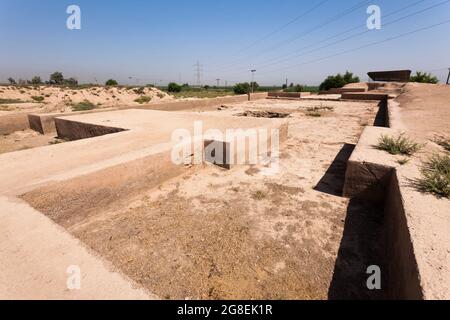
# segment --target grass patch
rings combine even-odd
[[[76,104],[72,104],[72,111],[76,112],[81,111],[87,111],[95,109],[97,107],[93,103],[88,100],[85,100]]]
[[[435,155],[426,163],[421,170],[422,177],[417,181],[417,185],[419,189],[423,192],[430,193],[442,198],[450,198],[450,156],[445,156]]]
[[[0,104],[12,104],[23,103],[25,102],[19,99],[4,99],[0,98]]]
[[[442,138],[437,138],[435,141],[436,143],[442,147],[448,152],[450,152],[450,140]]]
[[[263,191],[260,190],[256,191],[256,192],[252,194],[252,198],[255,200],[261,201],[262,200],[266,198],[266,194]]]
[[[410,156],[412,155],[421,149],[421,146],[410,138],[406,137],[403,134],[395,138],[395,137],[383,135],[380,138],[376,147],[379,150],[385,151],[393,155],[403,155]]]
[[[140,104],[148,103],[153,99],[150,97],[146,96],[142,96],[138,98],[133,101],[136,102]]]
[[[322,116],[321,113],[317,112],[308,112],[306,115],[309,117],[313,117],[318,118]]]
[[[32,96],[31,99],[37,102],[43,102],[45,99],[45,97],[41,96]]]
[[[176,98],[201,98],[199,99],[208,98],[213,98],[227,96],[231,95],[235,95],[236,94],[232,91],[220,89],[192,89],[186,90],[182,89],[182,91],[177,93],[169,93]]]
[[[397,160],[397,163],[402,166],[407,164],[408,162],[409,164],[410,159],[406,158],[401,159]]]

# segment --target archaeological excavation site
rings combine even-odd
[[[450,86],[397,82],[354,83],[322,94],[272,92],[197,100],[171,101],[69,113],[7,112],[0,115],[0,129],[4,137],[3,147],[13,148],[7,141],[11,134],[21,146],[20,131],[29,146],[20,150],[5,149],[0,156],[0,267],[0,297],[8,299],[219,299],[300,300],[320,299],[450,299],[450,203],[447,197],[420,188],[424,164],[433,156],[448,154],[449,120]],[[82,271],[82,288],[74,291],[67,289],[67,267],[76,265]],[[366,283],[373,265],[383,271],[380,290],[370,290]],[[379,145],[390,138],[411,148],[397,153]],[[240,130],[244,138],[239,142],[225,134],[226,130]],[[189,139],[180,140],[176,131],[182,129]],[[252,140],[252,132],[260,133]]]
[[[173,1],[0,0],[0,161],[0,306],[10,307],[14,315],[27,311],[37,315],[79,318],[96,315],[90,309],[99,308],[99,317],[132,318],[132,314],[181,320],[216,319],[288,319],[310,313],[319,318],[322,314],[382,318],[398,307],[398,316],[430,317],[450,302],[450,41],[450,0],[399,0]]]

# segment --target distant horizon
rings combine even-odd
[[[448,76],[450,43],[441,37],[450,33],[450,1],[437,0],[367,1],[354,0],[334,1],[302,1],[288,0],[281,5],[274,1],[259,1],[212,3],[202,0],[191,2],[173,1],[169,4],[155,1],[132,1],[122,2],[75,0],[47,0],[43,1],[17,0],[0,0],[0,38],[7,49],[0,51],[0,83],[7,83],[9,78],[29,80],[35,75],[47,82],[51,73],[59,70],[67,78],[74,77],[82,84],[104,84],[107,79],[114,79],[123,85],[166,85],[170,82],[208,85],[213,86],[219,81],[221,87],[251,80],[251,70],[255,69],[254,80],[264,86],[281,86],[288,78],[288,83],[317,86],[328,76],[349,71],[360,77],[362,82],[368,81],[368,71],[408,69],[431,73],[444,84]],[[381,8],[381,30],[368,30],[365,25],[368,18],[367,9],[371,3]],[[69,30],[66,25],[68,6],[75,4],[81,8],[81,30]]]

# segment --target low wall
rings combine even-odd
[[[20,131],[25,130],[30,128],[28,120],[27,114],[23,113],[18,113],[14,114],[10,114],[0,115],[0,135],[7,135],[17,131]]]
[[[98,125],[85,123],[76,121],[71,121],[67,119],[63,119],[55,118],[54,120],[56,128],[57,133],[59,138],[66,139],[72,141],[90,138],[126,131],[126,130],[119,128]]]
[[[108,108],[106,109],[97,109],[86,111],[75,112],[67,113],[61,113],[39,114],[28,114],[29,128],[42,134],[46,134],[56,132],[55,122],[55,118],[63,116],[72,116],[84,114],[96,113],[112,111],[117,110],[117,108]]]
[[[352,93],[363,93],[367,91],[366,88],[360,87],[362,88],[333,88],[327,91],[321,92],[321,94],[333,94]]]
[[[301,99],[302,97],[310,95],[310,92],[269,92],[267,98],[272,99]]]
[[[387,298],[391,299],[424,300],[424,295],[420,280],[421,276],[418,267],[412,242],[412,237],[409,230],[402,195],[399,184],[399,180],[395,169],[385,191],[384,220],[384,229],[386,244],[384,255],[388,272],[387,276],[391,285],[387,291]]]
[[[386,100],[390,97],[389,96],[388,94],[378,93],[372,93],[366,92],[368,93],[343,93],[341,99],[346,100],[365,100],[363,101],[370,100]]]

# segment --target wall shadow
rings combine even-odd
[[[384,300],[388,295],[383,290],[386,286],[388,277],[386,265],[383,256],[384,240],[383,229],[384,217],[382,204],[376,204],[362,200],[351,200],[348,207],[343,236],[335,265],[332,281],[329,289],[328,296],[329,300]],[[374,265],[381,267],[382,290],[369,291],[366,283],[369,276],[366,272],[368,267]]]
[[[351,144],[345,144],[339,152],[331,165],[323,177],[314,189],[314,190],[335,196],[342,196],[344,187],[346,170],[348,161],[356,146]]]
[[[388,102],[386,99],[381,101],[380,102],[378,106],[379,108],[375,118],[373,126],[376,127],[389,127],[388,105]]]

